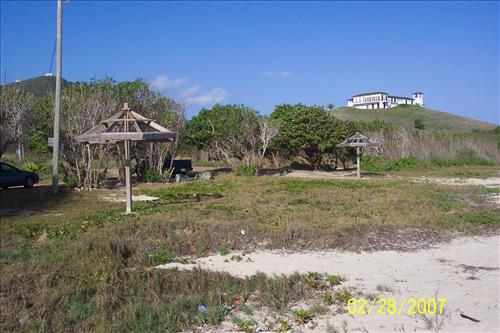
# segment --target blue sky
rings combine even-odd
[[[143,78],[168,95],[189,104],[189,115],[195,114],[200,107],[216,102],[246,104],[268,115],[278,103],[300,103],[325,105],[332,102],[337,106],[344,105],[351,95],[366,91],[383,90],[395,95],[409,96],[414,90],[424,91],[425,105],[432,108],[499,124],[499,2],[151,2],[115,1],[86,2],[73,0],[64,7],[63,36],[63,76],[71,81],[110,76],[119,81]],[[1,77],[9,82],[41,75],[49,70],[55,39],[56,2],[1,1]]]

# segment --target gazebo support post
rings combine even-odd
[[[125,149],[125,165],[126,187],[126,212],[124,213],[128,214],[132,213],[132,200],[131,177],[131,168],[130,145],[130,140],[126,140],[124,141]],[[126,132],[129,132],[129,123],[125,121],[125,128]],[[128,108],[128,105],[125,106]]]
[[[357,178],[360,178],[360,147],[358,147],[356,148],[357,158]]]
[[[132,211],[132,203],[131,182],[131,169],[130,148],[130,140],[125,140],[125,167],[126,189],[126,214],[130,214]]]

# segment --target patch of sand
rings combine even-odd
[[[458,238],[450,242],[428,249],[411,252],[382,251],[366,253],[356,253],[332,251],[294,253],[283,251],[258,251],[248,254],[234,253],[229,256],[214,255],[196,260],[196,264],[185,264],[173,263],[157,266],[162,269],[176,268],[181,269],[192,269],[196,267],[209,270],[227,272],[234,276],[245,277],[261,272],[271,275],[314,272],[343,275],[348,279],[344,284],[365,293],[374,293],[379,285],[393,289],[380,295],[385,298],[394,297],[399,305],[406,298],[446,298],[445,311],[443,315],[382,315],[377,314],[361,315],[338,314],[330,308],[327,314],[314,318],[314,325],[294,326],[295,332],[324,332],[333,327],[339,332],[348,331],[375,332],[411,332],[436,331],[439,326],[439,332],[499,332],[500,267],[499,257],[500,235],[492,237],[480,237]],[[214,331],[229,331],[237,329],[231,322],[225,322]],[[228,259],[232,255],[243,255],[243,260],[238,262]],[[460,317],[461,313],[481,321],[476,322]]]
[[[356,178],[356,170],[348,171],[333,171],[329,172],[321,171],[299,170],[293,170],[293,171],[284,175],[284,177],[304,178],[319,179],[330,179],[341,178],[343,179]]]
[[[112,202],[125,202],[126,200],[125,195],[126,197],[125,193],[111,193],[106,196],[101,196],[101,199]],[[138,202],[139,201],[154,201],[160,199],[157,197],[145,195],[132,195],[132,201]]]
[[[433,177],[427,177],[423,176],[421,177],[416,177],[413,179],[415,182],[428,183],[440,184],[445,185],[467,185],[488,186],[500,186],[500,177],[482,178],[455,178]]]

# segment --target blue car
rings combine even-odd
[[[0,186],[3,190],[13,186],[23,186],[26,188],[31,188],[34,184],[39,182],[39,176],[35,173],[21,170],[9,164],[0,161]]]

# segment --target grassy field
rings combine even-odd
[[[333,248],[347,250],[399,249],[408,250],[421,240],[444,240],[455,232],[476,234],[498,229],[500,210],[487,204],[483,197],[493,190],[470,186],[448,186],[419,184],[403,179],[374,178],[370,180],[303,180],[284,177],[237,177],[230,174],[219,174],[214,181],[195,181],[183,184],[157,184],[137,187],[134,191],[159,197],[155,202],[134,204],[135,215],[122,216],[123,204],[105,202],[103,198],[109,191],[76,192],[67,190],[54,197],[48,187],[41,186],[33,190],[17,189],[1,191],[0,262],[2,268],[0,308],[0,331],[178,331],[206,323],[215,325],[226,315],[235,297],[258,295],[260,304],[278,311],[289,311],[287,307],[293,302],[302,299],[313,287],[308,276],[269,277],[259,274],[246,279],[238,279],[225,274],[196,270],[189,272],[153,269],[154,265],[217,252],[229,254],[235,250],[251,250],[257,248],[317,249]],[[467,171],[485,175],[493,169],[484,167]],[[200,304],[206,305],[209,311],[201,314],[197,309]],[[438,174],[456,173],[458,169],[434,171]]]
[[[390,123],[399,127],[414,128],[415,123],[415,119],[421,119],[427,129],[448,130],[458,132],[485,131],[493,131],[497,125],[492,124],[448,113],[411,105],[401,105],[390,109],[362,110],[350,107],[340,107],[334,111],[334,116],[342,120],[348,120],[357,121],[362,120],[366,121],[378,119]]]

